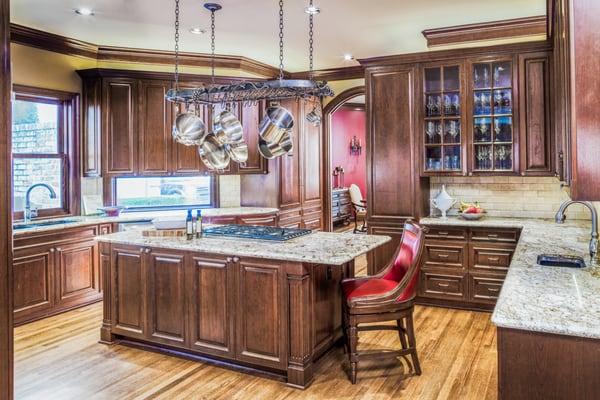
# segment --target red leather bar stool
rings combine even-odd
[[[417,354],[413,322],[414,299],[416,295],[424,243],[425,228],[407,220],[404,226],[403,235],[399,246],[389,264],[378,274],[374,276],[348,279],[341,282],[344,298],[344,320],[346,340],[351,367],[350,376],[352,384],[356,383],[358,360],[393,358],[410,355],[416,375],[421,375],[421,370]],[[398,332],[402,349],[397,351],[358,352],[358,331],[394,330]],[[389,321],[396,321],[396,325],[374,325],[360,326],[360,324],[383,323]]]

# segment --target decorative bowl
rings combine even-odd
[[[479,213],[459,213],[459,216],[464,219],[467,220],[479,220],[483,218],[487,212],[483,211]]]
[[[106,207],[101,207],[97,209],[105,213],[105,215],[111,217],[115,217],[120,215],[121,210],[122,210],[126,207],[118,206],[104,206]]]

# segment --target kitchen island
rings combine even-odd
[[[312,382],[314,361],[331,347],[342,335],[340,280],[354,275],[354,259],[392,240],[386,236],[341,234],[317,232],[282,242],[224,237],[206,237],[190,240],[174,237],[144,237],[141,232],[127,231],[98,237],[103,274],[104,316],[100,337],[103,343],[126,343],[274,377],[285,381],[292,386],[304,388]]]

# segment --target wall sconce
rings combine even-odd
[[[350,142],[350,155],[360,155],[362,151],[362,149],[361,140],[356,137],[358,136],[353,136],[353,137]]]

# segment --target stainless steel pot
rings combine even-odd
[[[242,141],[242,142],[227,145],[227,150],[232,160],[238,163],[245,163],[248,159],[248,147],[246,143]]]
[[[175,140],[180,143],[189,146],[202,144],[206,137],[207,133],[206,127],[203,121],[196,115],[190,112],[182,113],[177,115],[173,128],[172,134]]]
[[[230,156],[226,149],[214,135],[210,134],[205,139],[201,146],[198,147],[198,153],[203,163],[211,170],[224,170],[230,164]]]
[[[290,131],[285,131],[279,141],[275,143],[269,143],[263,139],[259,137],[259,151],[263,157],[269,159],[273,159],[288,153],[293,149],[292,135]]]
[[[243,137],[243,128],[241,123],[235,115],[229,111],[225,110],[215,115],[213,123],[213,132],[222,144],[230,144],[242,141]]]
[[[312,111],[306,115],[306,120],[312,123],[316,126],[320,126],[322,119],[321,113],[317,107],[315,107],[317,106],[313,107]]]
[[[292,129],[294,125],[294,119],[292,114],[284,108],[280,106],[266,108],[265,116],[259,127],[259,134],[262,139],[263,140],[268,143],[276,143],[280,142],[282,137]]]

